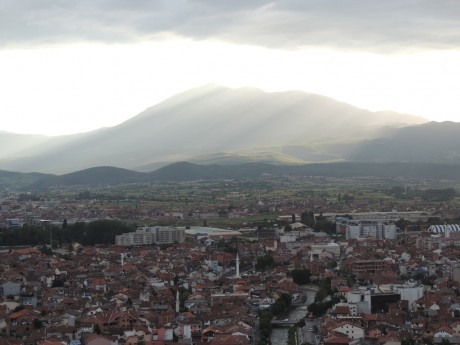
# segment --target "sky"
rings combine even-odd
[[[297,0],[264,1],[256,0],[0,0],[0,131],[31,134],[62,135],[83,132],[116,125],[171,96],[191,88],[213,83],[231,87],[257,87],[269,92],[297,90],[324,95],[371,111],[390,110],[422,116],[433,121],[460,121],[460,0]]]

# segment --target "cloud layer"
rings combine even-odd
[[[427,49],[457,49],[460,45],[460,0],[284,0],[280,1],[244,0],[109,0],[20,0],[1,0],[0,5],[0,46],[40,44],[45,43],[64,43],[77,41],[122,42],[153,40],[166,33],[197,40],[215,39],[240,44],[248,44],[276,48],[295,49],[314,46],[338,48],[346,50],[393,51]]]

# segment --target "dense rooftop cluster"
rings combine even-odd
[[[205,183],[204,198],[192,203],[182,198],[201,194],[203,186],[196,183],[187,184],[186,190],[162,191],[157,193],[175,201],[148,199],[143,196],[110,199],[82,192],[76,195],[68,191],[55,198],[13,194],[3,195],[0,205],[0,223],[10,229],[0,229],[0,243],[7,246],[0,250],[0,345],[7,344],[173,344],[269,344],[270,328],[295,324],[287,317],[292,308],[305,308],[305,320],[315,322],[314,336],[309,338],[302,321],[294,326],[300,339],[315,345],[421,343],[460,342],[460,233],[456,224],[443,225],[443,219],[455,224],[459,218],[457,202],[425,200],[417,195],[410,199],[389,196],[366,185],[367,180],[363,179],[364,190],[310,190],[299,188],[306,181],[292,180],[291,198],[283,191],[284,181],[273,190],[268,181],[258,181],[250,192],[230,192],[238,186],[235,181]],[[115,236],[133,236],[137,226],[155,224],[155,229],[185,232],[180,240],[124,242],[118,247]],[[241,225],[223,236],[215,224],[224,220]],[[13,247],[5,240],[21,232],[24,247]],[[305,298],[312,289],[317,291],[314,300]]]
[[[285,293],[298,303],[303,300],[304,290],[291,272],[305,270],[310,273],[309,280],[327,287],[327,294],[317,298],[315,305],[331,294],[334,302],[329,310],[319,311],[310,305],[315,317],[321,318],[318,336],[326,345],[353,343],[358,339],[382,344],[406,339],[438,341],[447,338],[455,340],[460,331],[460,300],[457,296],[460,279],[460,240],[455,232],[448,237],[425,232],[406,232],[394,240],[379,239],[341,240],[332,245],[330,236],[319,236],[305,227],[297,229],[299,236],[296,241],[263,240],[231,239],[225,244],[203,239],[170,245],[161,249],[154,247],[127,248],[115,246],[82,246],[76,243],[68,249],[55,249],[52,255],[49,250],[32,247],[2,251],[0,263],[0,344],[100,344],[166,344],[176,342],[223,344],[250,344],[257,336],[257,317],[261,310],[268,309]],[[235,277],[235,253],[227,249],[237,245],[241,264],[241,277]],[[268,256],[274,261],[266,266],[261,259]]]

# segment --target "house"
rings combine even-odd
[[[178,321],[178,324],[175,330],[176,335],[180,338],[190,339],[192,338],[192,334],[196,332],[201,332],[202,327],[202,323],[199,321],[192,318],[188,319],[185,319],[181,321]]]
[[[206,342],[211,342],[216,336],[216,334],[222,334],[225,332],[220,327],[216,326],[212,325],[214,326],[209,326],[204,329],[202,333],[202,340]]]
[[[58,339],[74,339],[74,336],[76,333],[75,327],[59,325],[60,326],[49,326],[46,330],[46,335],[49,339],[50,338],[54,337]]]
[[[444,325],[439,328],[438,328],[434,334],[434,338],[436,339],[440,339],[451,338],[454,336],[455,332],[453,329],[445,325]]]
[[[452,329],[454,330],[455,336],[459,336],[460,334],[460,321],[457,321],[452,324]]]
[[[27,306],[27,305],[31,306],[36,307],[38,302],[37,297],[35,293],[21,293],[20,297],[20,301],[22,305]]]
[[[248,345],[251,343],[250,342],[246,337],[242,336],[233,335],[225,334],[216,334],[216,337],[208,344],[213,345]]]
[[[165,341],[172,341],[174,337],[173,328],[169,326],[164,326],[166,327],[161,327],[156,330],[156,336],[155,334],[153,338],[154,340]]]
[[[106,292],[107,291],[106,282],[104,278],[96,278],[92,283],[93,289],[97,291],[102,291]]]
[[[6,282],[0,285],[0,297],[3,296],[15,296],[19,294],[21,290],[21,284],[15,282],[9,281]]]
[[[50,338],[38,343],[38,345],[61,345],[66,344],[66,343],[59,339],[55,338]]]
[[[5,315],[2,315],[1,311],[0,314],[0,333],[1,333],[5,332],[6,334],[8,323],[7,325],[7,320]]]
[[[352,340],[347,337],[336,336],[332,336],[324,339],[324,344],[327,345],[346,345],[350,344],[351,341]]]
[[[344,317],[348,317],[346,316],[352,315],[350,308],[347,304],[343,304],[336,304],[334,310],[331,312],[339,318]]]
[[[126,345],[134,345],[139,343],[139,341],[142,341],[149,344],[152,340],[152,335],[150,332],[139,329],[140,330],[125,331],[123,337],[125,342],[123,343]]]
[[[97,316],[96,320],[100,327],[103,333],[108,333],[116,331],[120,331],[129,330],[133,329],[133,327],[138,325],[138,320],[139,318],[136,312],[132,310],[126,311],[115,311],[105,314]]]
[[[15,218],[5,219],[5,226],[7,229],[16,228],[21,228],[22,226],[20,219]]]
[[[365,331],[363,327],[359,326],[356,324],[346,321],[340,323],[332,328],[330,331],[341,333],[345,335],[354,340],[355,339],[360,339],[365,337]]]
[[[105,337],[100,336],[95,334],[85,338],[84,343],[86,345],[118,345],[118,343],[117,341],[115,342]]]

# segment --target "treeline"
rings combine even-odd
[[[330,296],[334,293],[331,289],[331,278],[327,278],[319,282],[318,287],[319,288],[315,296],[315,301],[308,306],[308,311],[312,313],[316,318],[326,313],[328,309],[329,309],[334,305],[339,302],[340,302],[340,298],[336,297],[332,297],[331,299],[328,299],[328,296]]]
[[[395,186],[388,190],[387,194],[403,199],[409,199],[420,198],[426,201],[447,201],[451,200],[457,196],[456,190],[454,188],[432,189],[428,189],[424,190],[411,188],[410,187],[406,188],[399,186]]]
[[[64,221],[62,227],[53,226],[47,227],[34,227],[26,225],[18,229],[0,229],[0,246],[31,245],[39,245],[50,244],[51,239],[54,247],[67,243],[77,242],[84,245],[105,244],[114,244],[115,240],[115,236],[127,232],[135,231],[135,226],[120,221],[112,220],[99,220],[89,223],[79,222],[69,225]]]
[[[335,233],[336,229],[336,227],[335,223],[327,220],[321,214],[317,217],[315,217],[313,212],[311,211],[306,211],[301,213],[301,222],[309,227],[313,228],[316,231],[322,231],[330,234]]]
[[[287,312],[290,305],[292,301],[292,296],[287,293],[282,293],[279,297],[274,304],[271,305],[269,310],[266,310],[260,313],[259,332],[259,336],[258,345],[267,345],[271,344],[270,340],[270,336],[272,331],[272,326],[271,322],[274,316],[279,316]]]

